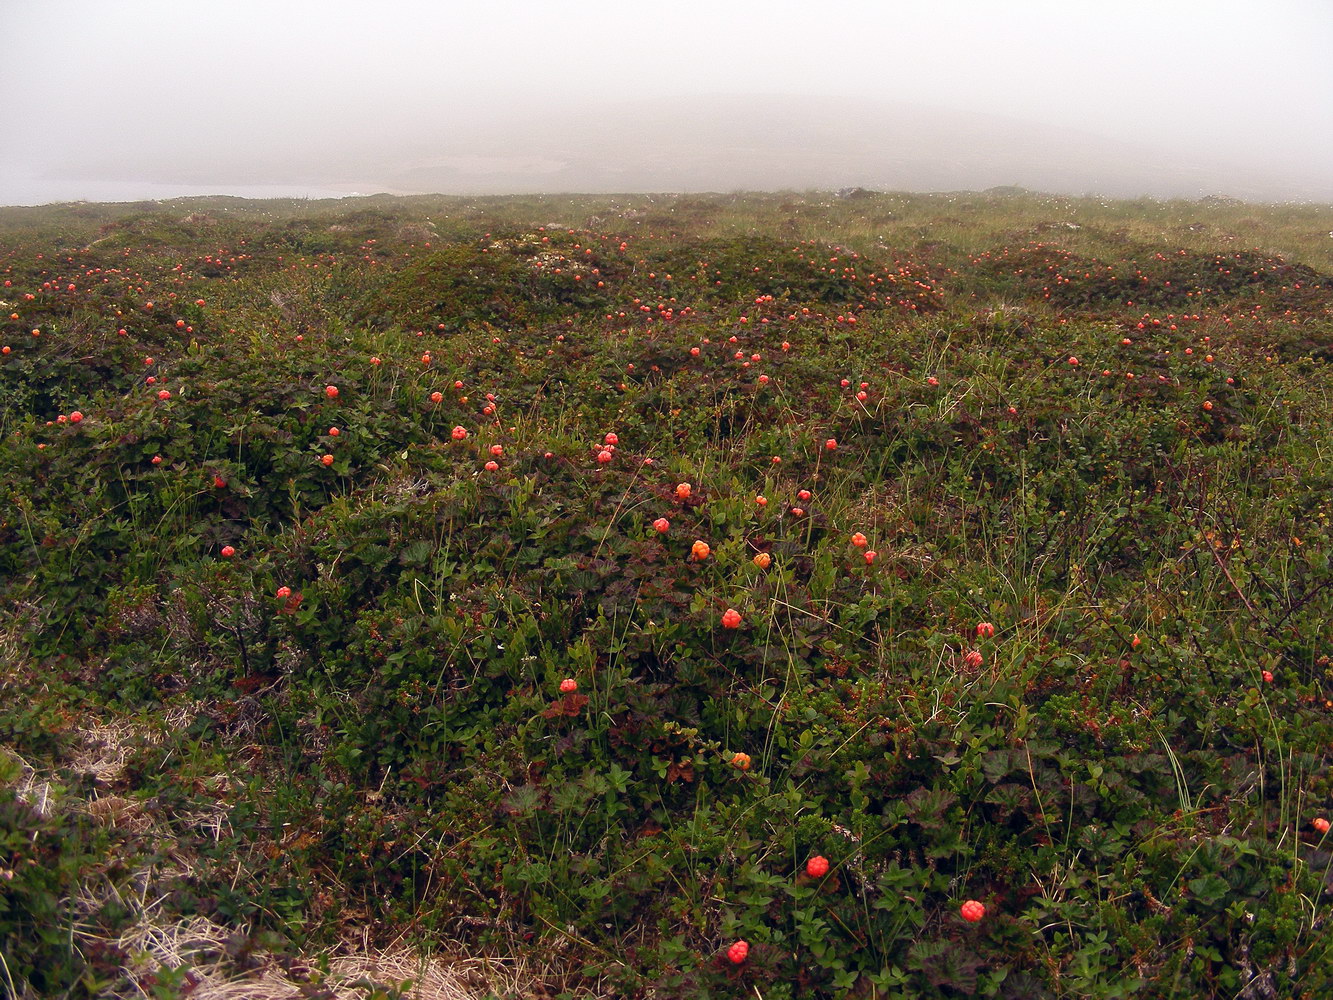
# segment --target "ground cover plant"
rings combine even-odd
[[[365,199],[315,203],[212,199],[0,210],[0,987],[17,997],[392,996],[733,997],[1320,997],[1333,990],[1333,838],[1330,518],[1333,514],[1333,211],[1326,207],[1047,198],[1018,191],[931,196],[860,193],[734,196]]]

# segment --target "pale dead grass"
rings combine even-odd
[[[185,829],[215,842],[223,837],[228,820],[225,800],[230,778],[222,774],[194,779],[219,795],[211,807],[169,817],[155,814],[152,804],[112,790],[140,751],[160,744],[194,718],[196,706],[177,706],[147,719],[82,719],[63,769],[92,777],[96,788],[87,795],[73,794],[57,774],[33,765],[8,747],[0,750],[17,768],[12,784],[19,799],[43,817],[83,812],[99,824],[155,840],[154,858],[115,878],[90,878],[69,901],[77,947],[89,947],[96,936],[88,919],[112,900],[138,918],[111,943],[126,957],[115,985],[105,987],[107,1000],[140,1000],[160,995],[161,984],[172,983],[192,1000],[304,1000],[315,995],[327,1000],[365,1000],[372,985],[414,1000],[501,1000],[550,997],[544,984],[554,971],[516,949],[513,954],[483,956],[448,953],[442,945],[432,956],[419,953],[403,942],[378,950],[365,941],[344,943],[334,954],[296,958],[255,950],[236,958],[236,945],[249,939],[250,927],[224,925],[199,915],[184,917],[169,910],[169,887],[194,873],[199,860],[179,838]],[[0,979],[0,995],[10,985]],[[589,1000],[603,994],[584,992]]]
[[[146,745],[157,745],[163,742],[168,734],[187,725],[196,713],[191,706],[177,705],[166,709],[150,723],[140,720],[121,719],[108,721],[94,720],[77,728],[78,746],[67,765],[74,771],[91,775],[98,784],[110,784],[120,778],[136,750]]]
[[[115,943],[132,957],[125,968],[124,990],[108,998],[114,1000],[149,997],[152,984],[160,978],[163,970],[175,970],[175,977],[184,983],[192,1000],[297,1000],[311,996],[314,985],[330,1000],[365,1000],[368,984],[402,991],[402,996],[418,1000],[476,1000],[543,997],[549,995],[540,985],[543,971],[523,957],[429,958],[404,947],[343,953],[319,962],[311,960],[279,962],[273,955],[251,955],[249,971],[237,972],[228,956],[228,943],[236,938],[238,932],[200,916],[164,925],[143,919]]]
[[[18,765],[16,788],[21,799],[44,816],[82,811],[99,823],[156,839],[154,859],[114,881],[97,879],[83,883],[70,903],[77,941],[86,947],[97,936],[79,928],[112,900],[138,917],[112,944],[126,957],[116,984],[106,991],[107,1000],[139,1000],[154,997],[160,984],[175,982],[192,1000],[304,1000],[316,994],[325,1000],[366,1000],[371,984],[413,1000],[513,1000],[550,996],[542,984],[552,971],[524,955],[455,957],[442,951],[432,956],[419,954],[402,942],[378,951],[366,942],[345,944],[339,953],[298,959],[249,950],[242,959],[235,957],[235,945],[248,939],[250,927],[224,925],[202,916],[181,917],[168,909],[169,886],[192,874],[197,858],[177,840],[176,832],[186,828],[215,840],[221,837],[227,821],[225,805],[168,818],[155,815],[144,801],[108,792],[79,797],[8,749],[0,749]],[[92,723],[81,728],[82,741],[71,766],[104,782],[116,780],[132,757],[134,748],[161,741],[163,728],[127,723]],[[224,788],[228,776],[199,779]],[[174,728],[189,713],[166,723]]]
[[[47,776],[42,774],[15,751],[6,747],[0,747],[0,754],[17,767],[17,776],[14,782],[14,789],[18,800],[31,808],[42,818],[49,818],[56,808],[56,784]]]
[[[0,667],[5,673],[0,678],[0,690],[4,687],[11,671],[31,669],[25,653],[27,648],[26,638],[44,624],[45,611],[34,601],[24,601],[12,605],[4,623],[0,628]]]
[[[477,957],[423,956],[401,943],[379,951],[367,944],[346,944],[340,953],[294,960],[259,951],[247,952],[243,960],[235,957],[234,946],[250,937],[250,927],[224,925],[202,916],[179,917],[168,910],[168,887],[191,875],[196,860],[190,851],[181,850],[160,817],[153,817],[138,800],[107,794],[86,802],[78,799],[55,800],[51,784],[28,778],[28,795],[47,795],[50,809],[83,809],[101,823],[159,837],[155,861],[139,867],[116,884],[101,880],[84,883],[70,905],[75,914],[92,915],[113,900],[139,918],[112,943],[125,957],[117,986],[106,993],[108,1000],[137,1000],[154,996],[154,984],[175,981],[194,1000],[299,1000],[310,997],[315,986],[326,1000],[366,1000],[369,984],[394,990],[411,981],[401,995],[416,1000],[477,1000],[544,997],[544,970],[522,955]],[[176,825],[220,834],[226,815],[218,811],[176,817]],[[87,943],[91,936],[76,929],[75,936]]]

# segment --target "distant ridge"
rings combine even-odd
[[[1270,171],[1209,159],[1182,148],[1146,147],[1085,132],[985,114],[951,112],[877,100],[720,96],[677,101],[592,102],[574,109],[460,125],[433,150],[383,164],[386,186],[396,190],[496,193],[749,190],[850,188],[937,191],[1015,187],[1073,195],[1196,197],[1222,190],[1243,200],[1333,199],[1333,176],[1303,176],[1276,166]]]
[[[779,189],[949,191],[1014,187],[1072,196],[1195,198],[1220,192],[1245,201],[1333,200],[1333,171],[1229,162],[1188,145],[1142,145],[1072,129],[994,115],[935,109],[884,100],[720,95],[712,97],[623,101],[596,99],[551,108],[536,101],[527,110],[496,118],[484,106],[462,113],[423,102],[412,108],[388,109],[371,136],[330,135],[260,142],[248,147],[195,152],[185,167],[148,146],[99,151],[96,158],[35,171],[20,160],[0,161],[0,203],[14,203],[25,190],[39,192],[42,200],[92,198],[116,200],[238,190],[327,197],[356,192],[483,194],[690,192]]]

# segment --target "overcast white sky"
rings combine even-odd
[[[682,114],[703,95],[809,96],[883,102],[988,115],[1090,132],[1132,144],[1145,159],[1226,161],[1333,184],[1333,0],[825,0],[677,0],[648,4],[627,0],[306,2],[302,0],[0,0],[0,104],[4,109],[0,172],[0,205],[48,198],[103,197],[112,187],[132,198],[174,184],[189,189],[347,184],[393,186],[376,172],[375,157],[465,155],[464,123],[501,123],[535,111],[550,125],[609,104],[681,98]],[[660,156],[672,157],[670,135],[662,135]]]

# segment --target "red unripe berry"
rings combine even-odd
[[[561,692],[567,694],[577,692],[578,688],[577,680],[573,678],[566,678],[561,681],[559,688]]]
[[[738,940],[727,949],[727,958],[734,964],[738,965],[744,963],[748,957],[749,947],[748,943],[743,940]]]
[[[969,900],[964,902],[960,908],[960,913],[964,920],[971,922],[977,922],[983,919],[986,913],[986,909],[984,905],[978,901],[974,900]]]
[[[824,856],[817,855],[810,858],[807,862],[806,867],[806,871],[809,876],[816,878],[821,878],[826,875],[829,869],[829,862]]]

